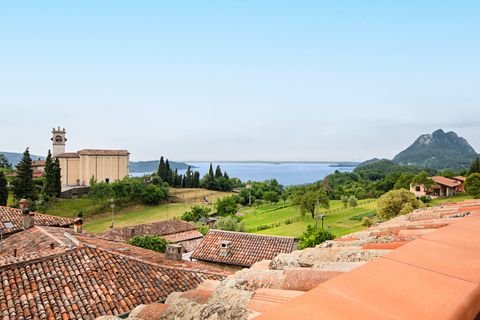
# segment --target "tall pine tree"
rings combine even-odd
[[[7,205],[8,195],[8,189],[6,177],[2,171],[0,171],[0,206],[5,206]]]
[[[167,183],[171,184],[171,176],[172,174],[170,166],[168,159],[166,159],[165,164],[165,172],[166,170],[165,182],[167,182]]]
[[[212,163],[210,163],[209,172],[208,171],[208,175],[213,181],[214,175],[214,173]]]
[[[32,200],[36,200],[37,197],[33,177],[32,161],[29,152],[28,147],[23,154],[22,160],[17,164],[16,169],[16,176],[13,181],[13,192],[15,199],[19,200],[23,198]]]
[[[223,174],[219,165],[217,165],[215,172],[215,179],[221,178],[223,175]]]

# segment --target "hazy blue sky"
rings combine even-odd
[[[480,3],[476,1],[243,1],[46,1],[0,1],[0,151],[21,151],[28,145],[33,153],[45,154],[50,145],[50,128],[59,125],[67,129],[69,151],[85,148],[124,148],[130,151],[132,160],[156,159],[162,154],[173,160],[363,160],[374,157],[390,157],[407,146],[419,135],[439,128],[456,131],[480,151]]]

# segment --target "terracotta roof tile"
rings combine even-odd
[[[204,238],[202,242],[192,254],[192,258],[199,260],[221,263],[246,267],[250,267],[255,263],[264,260],[272,259],[280,253],[289,253],[293,250],[294,238],[262,235],[228,231],[214,230],[211,229]],[[228,253],[225,257],[220,254],[222,241],[230,241],[230,248]]]
[[[130,154],[127,150],[117,150],[97,149],[83,149],[78,151],[79,156],[80,155],[88,155],[117,156],[126,156]]]
[[[433,176],[432,179],[435,183],[442,185],[444,185],[450,187],[456,187],[462,184],[459,181],[441,176]]]
[[[0,206],[0,231],[4,236],[20,231],[24,230],[23,225],[23,215],[22,210],[14,208],[8,207]],[[44,226],[56,226],[65,227],[73,225],[73,219],[62,217],[52,216],[38,213],[34,212],[34,221],[35,225]],[[11,222],[13,226],[12,228],[8,228],[6,224],[7,222]]]

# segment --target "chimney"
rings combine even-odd
[[[15,257],[17,257],[17,248],[14,248],[13,255]]]
[[[79,217],[78,217],[74,219],[74,232],[77,233],[82,233],[83,219]]]
[[[25,199],[21,199],[19,202],[19,207],[22,211],[23,219],[23,227],[24,229],[28,229],[34,226],[34,213],[31,213],[29,209],[29,201]]]
[[[231,243],[230,241],[222,240],[220,243],[220,256],[226,257],[229,253],[231,247]]]
[[[52,241],[52,243],[50,243],[50,249],[52,249],[52,251],[55,247],[55,245]]]
[[[166,253],[165,254],[167,259],[172,260],[182,260],[182,246],[178,244],[167,244],[166,251]]]

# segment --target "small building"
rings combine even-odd
[[[191,256],[192,259],[209,262],[231,265],[241,267],[249,267],[259,261],[272,259],[281,253],[289,253],[293,251],[294,245],[294,237],[271,236],[238,232],[226,231],[210,229],[204,239]]]
[[[52,156],[60,160],[61,176],[62,189],[67,189],[68,187],[89,186],[91,178],[99,182],[111,182],[123,179],[129,175],[129,152],[125,150],[89,149],[85,149],[75,152],[65,152],[66,138],[66,130],[59,127],[52,130],[52,135],[53,149]]]
[[[434,183],[431,187],[427,188],[423,185],[419,185],[413,184],[410,185],[410,191],[417,197],[429,197],[433,198],[444,197],[449,197],[454,195],[465,191],[464,187],[465,177],[459,176],[452,178],[448,178],[441,176],[433,176],[431,178]]]

